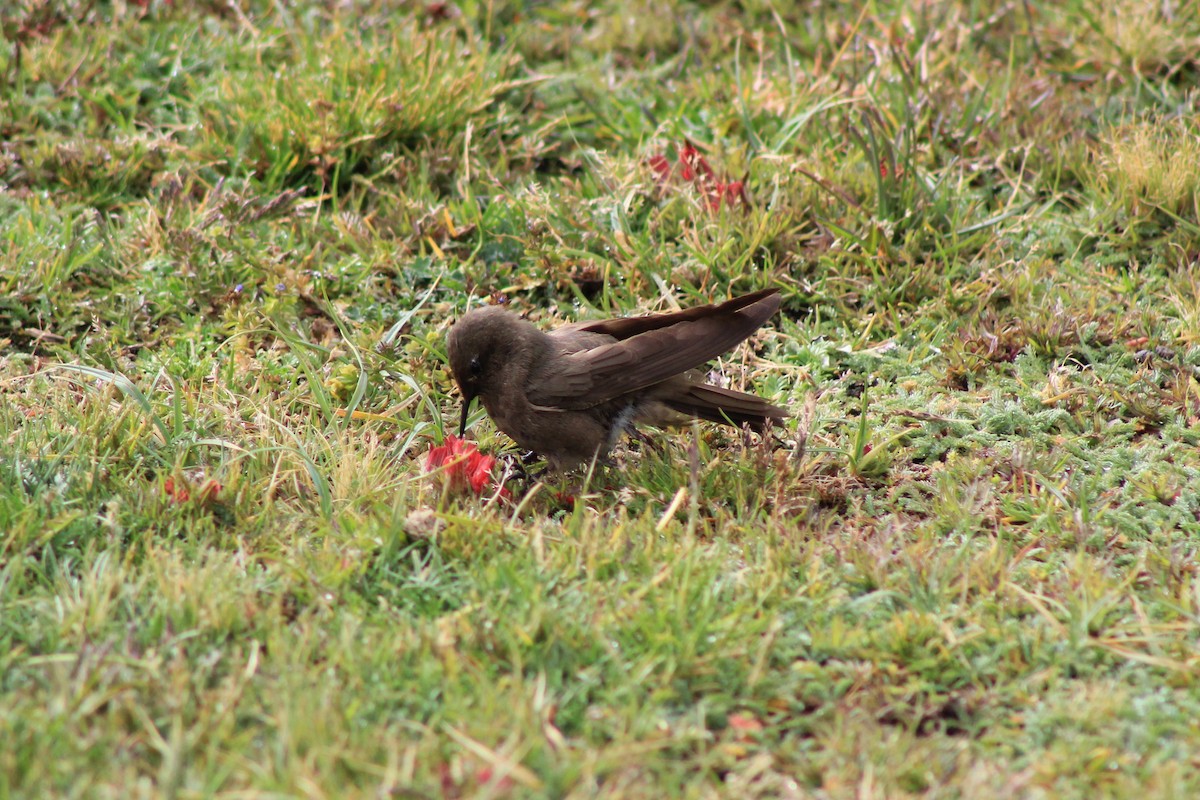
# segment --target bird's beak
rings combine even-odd
[[[471,405],[474,399],[474,395],[464,395],[461,415],[459,439],[464,438]]]

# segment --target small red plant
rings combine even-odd
[[[493,457],[479,452],[475,444],[449,434],[442,445],[433,447],[427,452],[424,468],[426,473],[437,472],[453,494],[469,490],[478,495],[482,494],[496,485],[492,472],[497,460]],[[511,498],[511,492],[505,487],[500,487],[499,494],[503,499]]]
[[[221,484],[215,480],[201,478],[194,482],[184,478],[176,482],[175,477],[168,476],[164,482],[163,487],[164,494],[177,504],[187,503],[194,496],[200,504],[206,505],[214,500],[223,488]]]
[[[728,717],[728,725],[735,733],[735,739],[744,742],[753,740],[755,735],[763,732],[764,726],[754,715],[747,713],[734,713]]]
[[[703,198],[707,207],[713,211],[719,210],[721,205],[747,207],[748,200],[745,190],[744,181],[722,181],[696,147],[687,140],[678,150],[677,161],[674,165],[666,155],[658,154],[651,157],[648,162],[657,179],[660,186],[665,186],[677,180],[693,185]]]
[[[488,784],[493,782],[495,772],[492,766],[488,765],[476,770],[475,779],[480,784]],[[515,783],[512,778],[504,775],[494,782],[494,790],[500,793],[506,793],[514,789]]]

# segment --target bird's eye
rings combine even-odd
[[[471,358],[469,365],[469,371],[472,378],[478,378],[482,372],[482,365],[478,355]]]

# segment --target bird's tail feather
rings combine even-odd
[[[741,427],[745,423],[757,432],[761,432],[768,421],[781,422],[789,416],[785,410],[771,404],[757,396],[706,384],[692,384],[687,392],[661,398],[662,402],[674,411],[708,421]]]

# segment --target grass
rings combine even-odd
[[[1200,789],[1200,572],[1200,285],[1194,275],[1200,244],[1197,5],[1129,2],[804,4],[612,0],[604,2],[108,3],[26,1],[3,11],[0,95],[0,747],[0,796],[81,797],[1194,797]],[[539,483],[512,502],[447,492],[422,466],[459,414],[445,359],[445,332],[456,314],[498,297],[540,324],[698,304],[769,286],[781,288],[785,307],[766,329],[718,365],[725,377],[793,410],[774,442],[702,425],[627,444],[612,469]],[[691,141],[722,180],[745,180],[748,203],[713,203],[701,186],[657,176],[652,157],[674,158]],[[514,446],[477,412],[469,435],[487,454],[515,455]]]

